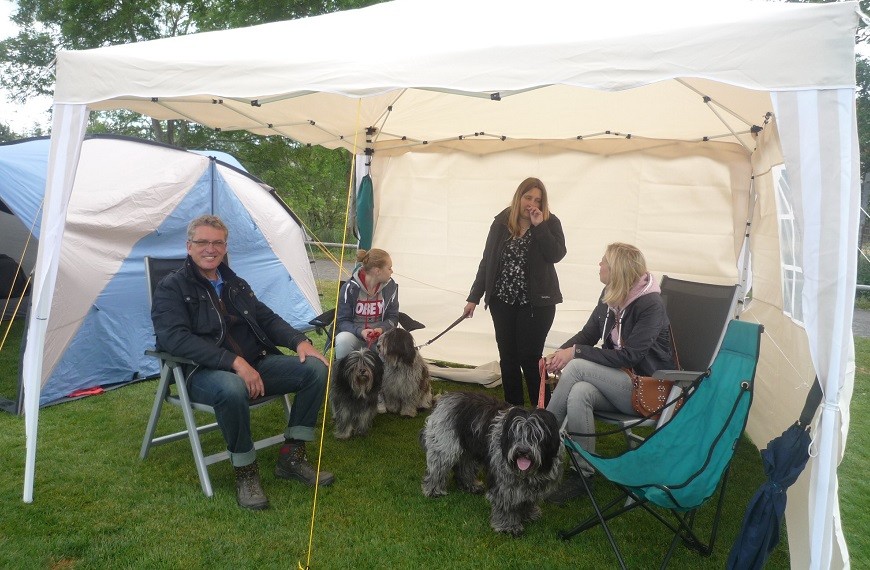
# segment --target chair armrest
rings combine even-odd
[[[169,353],[155,350],[146,350],[145,354],[162,360],[167,362],[171,362],[181,364],[186,364],[195,365],[198,364],[194,361],[186,358],[175,356]]]
[[[659,370],[653,373],[654,378],[673,381],[677,386],[686,387],[692,383],[703,372],[676,370]]]

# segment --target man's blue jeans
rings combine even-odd
[[[324,399],[328,369],[326,365],[318,359],[309,357],[302,364],[297,356],[279,355],[267,355],[254,366],[262,377],[266,396],[295,393],[291,414],[284,438],[310,441],[314,439],[314,427]],[[232,464],[236,467],[252,464],[256,457],[251,433],[249,400],[246,386],[243,380],[233,372],[210,369],[200,369],[193,373],[188,380],[188,391],[192,401],[212,406],[215,410],[217,422],[227,444]]]

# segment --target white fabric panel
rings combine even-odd
[[[305,239],[303,230],[290,215],[275,216],[275,199],[267,192],[254,193],[236,191],[235,195],[245,206],[254,221],[310,305],[320,311],[320,300],[304,243]],[[250,179],[235,171],[219,166],[221,176],[226,180],[234,190],[250,183]]]
[[[97,296],[114,276],[134,245],[152,232],[186,195],[187,191],[197,182],[210,162],[206,157],[157,146],[148,147],[154,159],[143,162],[140,143],[94,139],[84,146],[67,212],[67,224],[61,249],[60,276],[64,286],[56,289],[52,303],[51,326],[46,338],[42,383],[48,378]],[[105,168],[105,160],[112,160],[114,168]],[[200,163],[195,169],[191,166],[196,162]]]
[[[93,103],[119,97],[174,97],[206,94],[257,99],[319,91],[356,97],[377,94],[393,88],[422,86],[459,91],[513,90],[558,83],[617,91],[672,78],[682,70],[695,77],[705,77],[750,88],[798,88],[819,85],[852,85],[854,75],[841,63],[853,50],[854,3],[808,6],[730,0],[717,2],[714,19],[709,5],[691,0],[671,0],[655,3],[639,0],[605,3],[540,0],[533,5],[495,0],[440,0],[398,0],[364,9],[232,30],[197,34],[76,52],[62,51],[58,54],[58,84],[54,95],[59,103]],[[365,49],[348,49],[347,43],[326,38],[355,38],[366,29]],[[758,38],[764,38],[764,48],[756,53]],[[294,50],[291,45],[317,48]],[[158,68],[160,81],[153,81]],[[747,60],[747,50],[756,54]]]
[[[22,364],[26,437],[26,456],[23,498],[24,502],[32,502],[35,467],[37,430],[45,335],[54,291],[66,218],[66,212],[76,173],[89,112],[84,105],[68,105],[60,104],[54,106],[52,128],[53,136],[47,176],[46,194],[44,203],[40,239],[41,243],[34,272],[32,291],[32,305],[27,333],[27,345]]]
[[[481,133],[513,139],[587,136],[608,130],[641,137],[694,139],[730,134],[722,119],[744,132],[768,111],[765,90],[854,85],[853,49],[857,2],[817,5],[721,0],[714,5],[693,0],[598,2],[542,0],[533,5],[493,0],[398,0],[362,9],[285,22],[81,51],[58,52],[55,102],[87,103],[94,109],[126,108],[160,119],[179,118],[226,130],[245,129],[264,135],[282,134],[303,142],[349,149],[365,140],[365,127],[378,126],[374,146],[407,145]],[[365,50],[347,49],[347,43],[323,38],[354,38],[367,29]],[[501,101],[490,101],[490,92],[501,92]],[[290,49],[291,45],[317,46],[308,50]],[[451,108],[449,121],[444,120],[443,109]],[[671,81],[678,77],[693,88]],[[459,93],[483,95],[475,100]],[[701,95],[713,97],[709,106]]]
[[[747,155],[737,145],[705,144],[676,144],[652,150],[609,155],[562,152],[542,146],[515,153],[479,157],[465,154],[410,154],[373,161],[372,171],[378,206],[378,224],[372,244],[390,252],[403,311],[424,324],[432,337],[452,323],[461,313],[480,260],[488,229],[494,216],[507,206],[519,182],[529,175],[539,177],[547,187],[551,210],[563,222],[568,254],[556,267],[565,301],[559,306],[547,345],[559,345],[582,327],[601,293],[597,265],[607,244],[619,240],[639,245],[654,274],[722,283],[737,283],[737,258],[733,203],[744,203],[737,230],[742,234],[750,175]],[[481,303],[474,316],[422,351],[426,358],[477,365],[497,359],[491,319]]]
[[[783,153],[793,189],[801,198],[795,213],[803,235],[803,264],[805,275],[803,306],[809,347],[824,394],[823,404],[816,431],[818,454],[811,463],[812,475],[810,486],[810,547],[809,568],[829,568],[832,564],[841,565],[848,555],[840,526],[836,468],[842,458],[848,426],[848,409],[854,382],[854,350],[852,332],[852,302],[856,280],[859,192],[857,131],[855,119],[854,89],[776,93],[773,98],[777,110]]]

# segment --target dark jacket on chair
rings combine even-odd
[[[218,306],[218,300],[214,287],[200,274],[189,255],[184,266],[177,271],[166,276],[157,286],[153,295],[151,314],[157,339],[158,349],[179,357],[190,358],[208,369],[232,370],[232,364],[237,355],[222,346],[227,334],[227,322]],[[247,324],[263,354],[281,354],[277,347],[282,346],[295,350],[299,343],[308,341],[307,337],[257,299],[249,284],[222,262],[218,269],[224,282],[222,298],[231,305]]]

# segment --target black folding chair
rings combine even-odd
[[[738,285],[720,285],[675,279],[664,275],[661,281],[661,294],[671,325],[671,333],[680,370],[661,370],[654,373],[653,377],[675,381],[674,387],[667,402],[677,401],[682,391],[700,374],[708,369],[716,354],[724,336],[728,322],[735,315]],[[618,426],[618,431],[622,431],[630,448],[642,442],[644,438],[632,432],[633,427],[652,427],[667,422],[672,415],[672,406],[664,409],[658,419],[647,418],[615,412],[596,410],[594,416],[599,421]]]

